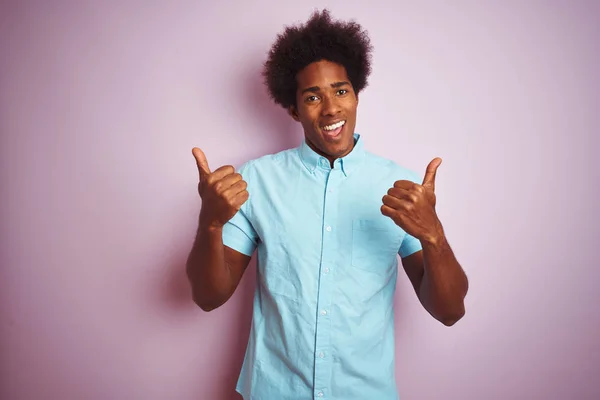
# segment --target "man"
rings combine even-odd
[[[393,297],[397,274],[397,254],[425,310],[448,327],[464,316],[464,300],[469,283],[447,242],[435,209],[435,175],[441,161],[438,157],[428,165],[422,182],[416,174],[388,160],[365,151],[362,137],[354,132],[359,93],[366,85],[370,70],[371,48],[368,36],[356,22],[334,22],[326,10],[313,15],[305,25],[287,28],[273,45],[263,72],[271,97],[304,127],[305,140],[299,147],[247,162],[237,173],[231,165],[211,171],[204,152],[195,147],[193,151],[200,175],[199,191],[202,201],[198,232],[186,266],[195,301],[205,311],[213,310],[227,301],[234,292],[255,250],[259,259],[250,338],[236,390],[246,399],[276,400],[291,399],[398,399],[394,371]]]

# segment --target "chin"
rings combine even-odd
[[[331,158],[340,158],[350,152],[353,147],[354,141],[354,137],[353,133],[348,133],[351,131],[347,131],[348,127],[344,126],[340,134],[335,137],[328,137],[317,127],[313,127],[311,130],[311,135],[307,135],[308,140],[311,142],[312,147],[317,149],[321,154]]]

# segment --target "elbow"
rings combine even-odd
[[[213,296],[209,296],[206,291],[199,287],[200,286],[197,278],[192,274],[192,270],[188,261],[186,268],[187,277],[190,284],[191,290],[191,296],[194,303],[201,309],[206,312],[212,311],[220,306],[222,304],[215,302]]]
[[[464,317],[466,311],[465,310],[464,299],[468,290],[468,280],[465,285],[464,293],[461,298],[456,300],[453,304],[442,316],[439,320],[443,324],[448,327],[451,327]]]
[[[463,306],[461,309],[456,311],[456,312],[446,314],[441,318],[439,320],[441,323],[448,327],[450,327],[457,323],[459,320],[463,318],[465,314],[465,310]]]
[[[209,312],[214,310],[220,306],[222,304],[212,301],[210,301],[198,295],[197,291],[193,291],[192,296],[194,303],[201,309],[206,312]]]
[[[445,318],[440,321],[442,324],[448,327],[450,327],[457,323],[462,317],[456,317],[452,318]]]
[[[209,312],[214,310],[218,308],[220,305],[211,303],[194,300],[194,303],[201,309],[206,312]]]
[[[208,312],[215,310],[218,306],[206,304],[202,304],[196,303],[203,311]]]
[[[192,286],[192,299],[195,304],[205,312],[209,312],[214,310],[218,308],[224,304],[227,298],[215,292],[208,293],[204,290]]]

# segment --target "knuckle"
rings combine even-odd
[[[230,203],[228,198],[223,195],[219,195],[218,197],[221,205],[226,208],[228,208],[230,207]]]
[[[226,198],[224,199],[229,208],[235,208],[236,206],[234,199],[230,198]]]

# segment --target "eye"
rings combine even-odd
[[[338,90],[337,94],[339,95],[343,95],[349,92],[347,91],[349,90],[343,89],[339,89],[341,90]]]
[[[308,96],[305,100],[308,102],[313,102],[319,99],[317,98],[319,97],[312,95],[310,96]]]

